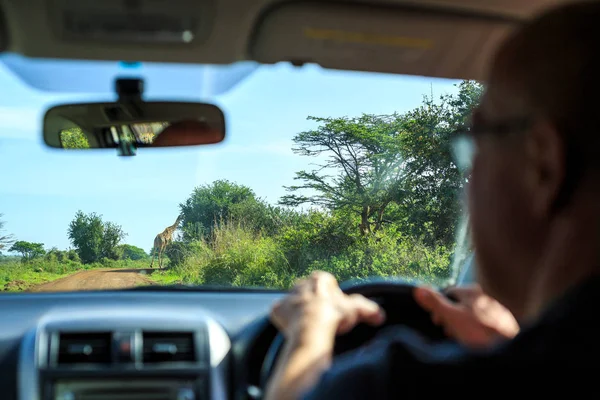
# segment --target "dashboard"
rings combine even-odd
[[[261,398],[265,379],[272,367],[277,347],[282,338],[267,317],[273,304],[285,295],[283,291],[225,288],[184,288],[154,287],[109,291],[88,291],[61,293],[4,294],[0,296],[0,386],[2,399],[31,400],[204,400],[215,399],[256,400]],[[386,311],[389,324],[408,324],[427,336],[441,340],[443,335],[439,327],[433,325],[428,314],[412,301],[411,285],[373,281],[344,288],[347,293],[357,292],[378,301]],[[357,327],[346,337],[338,337],[335,351],[344,352],[373,337],[376,332],[364,327]],[[473,264],[472,258],[457,281],[459,285],[471,283]]]
[[[54,400],[150,399],[163,400],[231,399],[254,399],[262,397],[259,385],[261,367],[267,351],[277,332],[266,318],[271,306],[285,293],[272,291],[150,291],[123,291],[25,294],[8,294],[0,296],[0,369],[0,384],[3,399]]]

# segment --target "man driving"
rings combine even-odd
[[[334,277],[321,271],[299,282],[291,293],[273,308],[271,318],[287,340],[266,393],[267,399],[297,399],[400,398],[447,393],[447,386],[434,385],[453,371],[480,372],[492,366],[531,368],[577,366],[598,354],[596,340],[600,330],[595,310],[600,298],[600,156],[600,138],[595,117],[600,101],[600,2],[570,4],[543,14],[515,31],[498,49],[489,72],[486,91],[473,117],[469,135],[475,146],[468,191],[470,220],[477,261],[478,287],[464,289],[457,305],[431,289],[420,288],[415,291],[415,300],[433,314],[432,318],[462,345],[428,343],[415,332],[402,328],[377,338],[360,357],[332,357],[335,335],[351,330],[357,323],[382,324],[386,317],[377,304],[361,296],[343,294]],[[502,381],[499,373],[481,375],[493,394],[514,393],[514,380]],[[427,376],[435,383],[415,391],[413,378]],[[551,381],[535,387],[536,393],[553,391],[562,381]],[[512,376],[528,376],[527,388],[533,388],[534,376],[519,373]]]

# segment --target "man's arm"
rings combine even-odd
[[[330,366],[333,353],[333,346],[336,335],[350,331],[357,324],[361,322],[377,325],[383,323],[385,316],[379,306],[374,302],[359,295],[344,295],[333,276],[323,272],[315,272],[308,278],[300,281],[289,296],[274,306],[271,312],[272,321],[286,337],[286,344],[282,355],[279,359],[266,391],[265,400],[297,400],[318,381],[324,371]]]
[[[387,374],[387,362],[384,341],[380,341],[337,357],[332,361],[333,344],[324,344],[322,340],[316,340],[307,345],[291,343],[286,345],[278,361],[276,369],[271,379],[265,398],[271,400],[328,399],[353,397],[360,398],[371,398],[374,394],[372,388],[378,386],[373,378],[378,377],[383,383]],[[372,371],[379,371],[375,375]]]
[[[322,375],[331,365],[333,349],[333,340],[329,339],[331,335],[324,335],[316,329],[305,331],[303,338],[293,337],[286,341],[282,352],[278,360],[265,396],[265,400],[297,400],[318,382]]]

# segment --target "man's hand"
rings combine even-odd
[[[290,294],[274,306],[271,313],[271,320],[286,337],[286,343],[267,388],[265,399],[292,400],[297,399],[315,384],[324,370],[328,368],[331,362],[335,335],[349,331],[357,324],[361,322],[377,325],[383,323],[385,316],[377,304],[359,295],[347,295],[342,292],[336,280],[330,273],[316,272],[309,277],[298,282]]]
[[[347,295],[342,292],[334,276],[328,273],[317,271],[309,277],[298,282],[290,294],[274,306],[271,313],[271,320],[288,339],[295,339],[312,330],[317,330],[322,338],[324,333],[330,335],[332,340],[335,335],[347,332],[361,322],[378,325],[384,321],[385,317],[378,304],[360,295]]]
[[[511,339],[519,333],[519,325],[511,312],[495,300],[485,294],[477,284],[465,287],[449,289],[446,293],[457,299],[455,304],[443,294],[428,288],[417,288],[414,293],[415,299],[423,308],[429,312],[434,323],[443,327],[447,335],[464,345],[473,348],[484,348],[494,344],[503,339]]]

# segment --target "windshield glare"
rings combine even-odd
[[[79,86],[67,85],[63,92],[38,90],[13,73],[14,64],[0,64],[0,82],[5,94],[0,101],[0,163],[3,171],[0,188],[0,289],[7,291],[68,291],[173,284],[212,285],[288,289],[299,278],[315,270],[330,271],[340,281],[373,277],[394,277],[437,284],[452,282],[468,252],[461,197],[466,179],[454,160],[450,145],[457,131],[466,125],[472,107],[478,102],[482,87],[476,82],[357,72],[330,71],[313,65],[298,68],[283,64],[256,66],[241,74],[235,70],[237,84],[223,71],[231,66],[211,66],[212,74],[173,74],[174,65],[150,65],[148,77],[143,69],[121,72],[147,79],[149,100],[205,101],[218,105],[225,113],[227,130],[225,142],[213,145],[138,150],[136,157],[118,157],[114,150],[59,150],[46,147],[42,139],[42,118],[48,107],[64,103],[114,100],[114,92],[94,90],[106,76],[89,69],[75,79]],[[198,89],[200,83],[220,90]],[[47,79],[55,78],[50,67]]]

